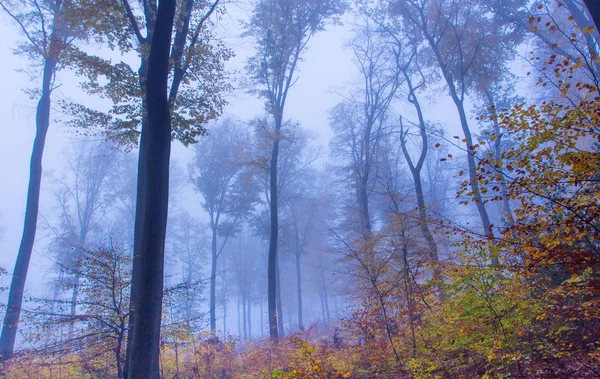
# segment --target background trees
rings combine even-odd
[[[112,172],[116,166],[119,158],[118,153],[110,143],[86,141],[75,145],[66,158],[68,170],[61,179],[57,179],[59,186],[56,192],[56,199],[60,208],[60,228],[53,228],[56,234],[55,243],[59,275],[58,287],[65,286],[71,290],[71,317],[76,318],[79,289],[79,276],[81,255],[91,247],[89,235],[100,227],[102,219],[108,207],[112,195],[108,188],[108,183],[111,179]]]
[[[54,86],[56,71],[64,62],[66,52],[79,39],[85,39],[92,28],[102,26],[104,20],[96,17],[93,11],[94,5],[86,2],[68,2],[57,0],[40,5],[37,1],[22,1],[14,3],[4,2],[0,3],[2,8],[18,26],[25,38],[18,50],[33,61],[42,63],[42,79],[40,87],[36,94],[39,98],[36,110],[36,137],[34,141],[30,164],[30,174],[23,233],[10,288],[9,299],[0,339],[0,354],[4,360],[12,357],[20,315],[24,288],[37,228],[42,171],[42,160],[47,133],[51,122],[51,96]],[[97,5],[111,10],[109,3],[102,2]]]
[[[250,213],[256,200],[256,187],[244,161],[248,159],[250,147],[247,143],[249,135],[234,120],[226,120],[212,128],[211,134],[195,146],[195,159],[189,165],[190,179],[197,192],[201,194],[204,200],[202,204],[209,216],[212,233],[211,253],[210,296],[210,325],[212,332],[216,331],[216,295],[217,261],[229,237],[234,235],[242,220]],[[222,243],[218,244],[218,235],[225,239]]]

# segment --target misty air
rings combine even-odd
[[[0,135],[0,378],[224,379],[305,379],[600,378],[600,1],[591,0],[0,0],[1,68]]]

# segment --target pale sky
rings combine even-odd
[[[20,37],[15,26],[4,13],[0,13],[0,49],[1,59],[0,102],[0,177],[2,181],[0,188],[0,228],[5,229],[0,241],[0,265],[12,273],[21,236],[29,171],[28,167],[35,130],[35,100],[31,100],[21,90],[26,87],[39,87],[40,79],[30,82],[25,74],[16,71],[29,64],[24,56],[15,56],[12,51]],[[328,123],[328,111],[345,96],[357,72],[351,60],[351,52],[343,48],[344,44],[351,36],[351,18],[346,17],[345,26],[329,26],[326,31],[318,33],[310,43],[299,66],[299,79],[290,91],[285,117],[298,121],[306,128],[313,131],[319,136],[318,143],[323,146],[323,160],[327,158],[327,146],[331,133]],[[40,209],[42,215],[50,213],[52,200],[48,193],[47,173],[60,171],[61,150],[71,141],[77,137],[59,124],[52,124],[49,131],[44,154],[41,204]],[[424,104],[429,121],[443,123],[450,131],[448,135],[460,134],[456,110],[447,96],[436,96],[430,104]],[[247,120],[263,114],[263,102],[238,89],[230,99],[225,113],[243,120]],[[45,274],[49,262],[40,256],[47,243],[44,239],[44,230],[39,228],[27,282],[27,289],[38,288],[46,282]],[[240,34],[239,24],[232,15],[224,27],[228,36],[227,40],[235,50],[237,55],[229,65],[229,69],[239,71],[240,75],[244,75],[244,61],[253,49],[248,40],[240,41],[231,37]],[[67,72],[60,72],[59,80],[63,85],[55,91],[52,101],[68,96],[77,96],[77,81]],[[172,156],[183,168],[192,155],[190,150],[174,142]],[[199,210],[197,199],[190,209]],[[0,284],[8,284],[9,278],[2,278]]]

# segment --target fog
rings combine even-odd
[[[391,332],[414,326],[413,302],[444,301],[443,283],[450,280],[442,267],[453,267],[464,259],[464,240],[493,240],[514,225],[513,212],[521,205],[507,194],[503,178],[489,194],[483,174],[477,174],[482,156],[499,158],[519,143],[516,137],[496,143],[503,135],[491,114],[520,103],[560,97],[558,89],[536,87],[542,64],[528,62],[529,49],[545,59],[551,54],[542,34],[527,33],[518,20],[499,16],[506,8],[527,20],[527,1],[504,6],[488,1],[493,12],[482,18],[479,41],[469,33],[471,17],[464,16],[465,43],[426,25],[434,19],[416,21],[409,5],[394,5],[395,1],[284,0],[298,5],[293,23],[308,20],[297,35],[277,37],[287,14],[271,1],[215,3],[204,24],[196,24],[211,2],[197,6],[190,25],[199,29],[201,49],[185,47],[184,69],[176,65],[176,49],[170,53],[169,86],[180,69],[184,79],[174,100],[169,96],[171,136],[166,236],[162,242],[160,227],[148,234],[150,243],[164,249],[162,311],[159,315],[161,369],[186,377],[183,370],[204,340],[232,341],[240,355],[264,343],[302,334],[335,345],[343,338],[360,346],[371,338],[355,331],[382,320],[366,316],[371,308],[381,307],[391,351],[399,358]],[[139,137],[152,114],[146,110],[145,76],[138,78],[139,44],[125,16],[106,31],[96,15],[63,43],[78,49],[63,48],[50,90],[51,96],[49,127],[43,155],[36,229],[14,349],[2,346],[5,359],[33,353],[43,362],[64,356],[83,361],[103,345],[96,357],[106,377],[126,377],[130,360],[124,348],[138,326],[129,325],[131,283],[136,281],[134,254],[145,254],[141,225],[161,217],[136,215],[141,184],[156,165],[138,173]],[[36,5],[34,0],[3,4],[0,20],[1,85],[0,92],[0,267],[7,271],[0,276],[2,315],[6,312],[12,275],[22,242],[32,155],[45,59],[17,51],[21,43],[29,43],[20,26],[38,31],[35,20],[19,25],[13,13]],[[93,332],[119,319],[116,348]],[[45,17],[51,17],[58,3],[43,1]],[[143,26],[144,8],[136,2],[132,11]],[[127,32],[129,42],[120,47],[115,35]],[[496,255],[482,257],[486,264],[501,265]],[[112,71],[121,60],[131,67],[116,74]],[[100,56],[111,69],[86,59],[90,56]],[[121,5],[106,1],[107,12],[117,12]],[[395,320],[389,325],[385,301],[398,301],[387,309]],[[149,183],[144,197],[166,180]],[[146,162],[155,162],[160,154],[151,149]],[[100,377],[100,373],[86,367],[88,377]],[[105,351],[116,351],[116,358],[104,358]],[[266,12],[281,12],[264,21]],[[75,2],[83,13],[88,4]],[[393,295],[400,289],[414,295]],[[410,286],[428,288],[421,293]],[[195,41],[189,34],[183,44]]]

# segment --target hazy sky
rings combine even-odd
[[[3,37],[0,43],[0,68],[1,76],[0,87],[0,176],[3,184],[0,188],[0,228],[4,228],[4,233],[0,240],[0,266],[12,272],[21,236],[29,171],[28,167],[35,130],[35,102],[21,91],[25,87],[38,88],[40,84],[39,77],[31,83],[26,74],[17,71],[31,64],[22,56],[15,56],[12,50],[21,37],[17,32],[17,28],[5,14],[0,13],[0,33]],[[348,93],[349,86],[355,79],[357,71],[351,60],[351,52],[343,48],[344,44],[352,35],[352,16],[347,16],[344,26],[331,26],[313,38],[299,65],[299,79],[291,90],[285,112],[287,118],[299,121],[304,127],[315,132],[319,137],[317,143],[323,146],[323,160],[327,157],[326,149],[331,133],[328,123],[328,111]],[[51,213],[52,199],[48,194],[49,190],[48,172],[60,172],[61,151],[65,146],[78,137],[57,122],[50,126],[43,162],[44,176],[42,183],[41,216]],[[235,37],[241,33],[239,18],[245,12],[236,7],[227,18],[222,30],[237,55],[229,65],[229,69],[239,71],[234,77],[243,77],[245,59],[253,50],[248,40],[242,41]],[[238,88],[230,98],[225,114],[246,120],[263,114],[263,102],[245,93],[243,89]],[[27,287],[31,289],[44,282],[48,261],[40,257],[48,241],[44,241],[45,230],[39,228],[31,264]],[[432,122],[442,122],[453,131],[458,129],[456,113],[447,96],[439,96],[424,107],[436,112],[426,112]],[[77,80],[67,72],[60,72],[58,79],[62,86],[55,91],[52,100],[77,96]],[[185,164],[193,154],[179,143],[174,143],[172,156],[174,160]],[[197,201],[190,208],[197,209]]]

